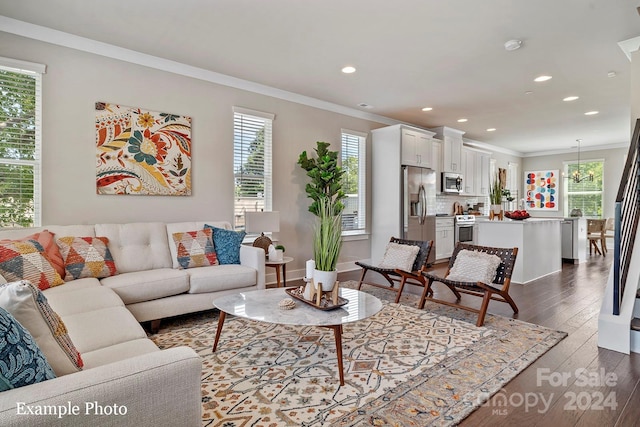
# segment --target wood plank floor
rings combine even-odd
[[[597,328],[600,306],[610,267],[612,256],[593,255],[588,262],[577,265],[563,264],[563,271],[524,285],[513,285],[510,292],[520,309],[516,319],[567,332],[568,336],[506,385],[500,394],[508,403],[500,407],[501,400],[494,399],[462,421],[461,426],[629,426],[640,425],[640,354],[626,355],[597,347]],[[489,313],[510,317],[514,315],[507,304],[491,301]],[[359,280],[360,271],[340,273],[339,280]],[[436,297],[453,301],[447,288],[436,288]],[[479,307],[480,298],[462,295],[468,303]],[[445,264],[437,264],[435,270],[439,272],[445,268]],[[366,280],[373,280],[376,275],[370,273]],[[287,285],[299,285],[298,281],[292,281]],[[575,372],[580,368],[586,369],[585,373]]]

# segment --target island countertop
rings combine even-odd
[[[524,220],[476,220],[477,234],[477,244],[483,246],[508,248],[509,247],[518,247],[518,252],[511,282],[524,284],[561,270],[562,264],[561,218],[528,218]]]

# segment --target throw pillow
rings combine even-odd
[[[63,280],[65,274],[64,263],[58,247],[55,241],[54,234],[45,229],[40,232],[38,232],[20,239],[12,239],[22,241],[31,240],[35,240],[39,242],[44,249],[45,254],[51,264],[61,277]],[[9,239],[7,240],[0,240],[0,243],[7,243],[13,241]]]
[[[205,228],[212,229],[214,246],[217,257],[220,264],[240,264],[240,249],[243,240],[246,235],[245,231],[238,232],[233,230],[228,230],[211,226],[205,223]]]
[[[384,256],[379,265],[380,268],[393,269],[399,269],[404,271],[411,272],[414,263],[420,248],[419,246],[406,244],[400,244],[393,242],[389,242],[387,245]]]
[[[64,323],[57,313],[52,309],[43,293],[27,281],[19,281],[5,284],[0,286],[0,306],[13,315],[17,321],[25,327],[33,337],[57,376],[63,375],[81,370],[83,363],[82,358],[70,338]]]
[[[43,290],[53,286],[61,285],[65,282],[56,271],[51,264],[45,253],[43,246],[36,240],[31,240],[21,241],[17,240],[4,243],[0,243],[0,274],[9,281],[28,280],[35,284]]]
[[[0,392],[44,381],[57,377],[30,333],[9,313],[0,307],[0,353]]]
[[[218,261],[212,238],[212,231],[209,227],[202,230],[173,233],[173,237],[176,247],[177,260],[181,269],[207,266],[218,265]]]
[[[86,277],[101,278],[108,277],[116,274],[117,272],[114,260],[108,247],[108,238],[104,237],[78,237],[69,236],[58,238],[56,242],[59,247],[64,262],[66,274],[64,279],[67,281]]]
[[[462,282],[481,282],[487,284],[491,284],[495,278],[497,269],[501,262],[500,257],[482,252],[474,251],[463,249],[457,255],[449,274],[446,278],[450,280]]]

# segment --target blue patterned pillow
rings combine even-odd
[[[238,232],[215,227],[205,224],[205,228],[210,228],[213,232],[213,238],[215,250],[220,264],[240,264],[240,247],[246,234],[244,231]]]
[[[42,352],[31,335],[12,315],[0,307],[0,392],[55,378],[55,374]]]

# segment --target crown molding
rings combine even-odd
[[[467,138],[463,138],[463,143],[468,146],[484,150],[488,150],[492,152],[497,152],[518,157],[522,157],[526,156],[522,152],[502,147],[496,146],[486,143],[474,140]]]
[[[4,32],[48,43],[94,54],[180,75],[268,96],[316,108],[387,125],[398,124],[402,122],[383,116],[359,110],[291,92],[197,67],[105,43],[42,26],[29,23],[0,15],[0,27]]]
[[[632,59],[631,54],[639,49],[640,49],[640,36],[638,36],[633,38],[618,42],[619,47],[620,47],[627,57],[630,62]]]
[[[572,148],[557,150],[550,150],[542,152],[533,152],[523,153],[522,157],[526,158],[530,157],[551,156],[560,154],[573,153],[577,152],[577,146]],[[613,144],[602,145],[592,146],[580,146],[580,152],[598,151],[614,149],[621,148],[629,149],[629,143],[617,143]]]

